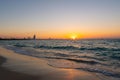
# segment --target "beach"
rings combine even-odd
[[[46,60],[45,62],[45,60],[41,58],[37,58],[29,56],[18,54],[11,50],[6,49],[2,47],[0,47],[0,57],[1,55],[0,60],[0,79],[3,80],[10,80],[8,79],[15,80],[102,80],[104,78],[106,80],[114,80],[114,77],[113,79],[108,77],[102,76],[102,77],[97,75],[97,74],[92,73],[85,71],[73,69],[60,68],[56,68],[48,65]]]
[[[1,75],[0,79],[5,80],[10,80],[8,79],[15,80],[89,80],[90,77],[93,80],[101,80],[99,79],[95,76],[94,75],[83,71],[79,71],[70,69],[60,69],[51,67],[47,65],[45,61],[40,59],[36,59],[32,57],[30,57],[23,55],[15,54],[13,51],[5,49],[5,48],[0,47],[0,56],[3,56],[1,57],[0,58],[0,75]]]

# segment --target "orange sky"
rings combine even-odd
[[[1,10],[0,17],[0,37],[5,38],[12,38],[12,37],[16,38],[31,37],[35,34],[36,34],[37,38],[57,38],[68,39],[72,37],[70,36],[76,35],[77,40],[79,37],[80,39],[87,38],[120,38],[120,0],[73,0],[38,0],[40,1],[34,0],[36,1],[28,0],[12,1],[6,0],[2,0],[4,1],[0,1],[0,12]]]

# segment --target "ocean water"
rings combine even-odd
[[[48,63],[47,64],[53,67],[61,68],[74,69],[82,70],[90,72],[99,74],[110,77],[119,78],[120,78],[120,40],[118,39],[103,39],[99,40],[7,40],[2,40],[0,41],[0,45],[4,46],[5,48],[10,49],[19,54],[27,55],[28,56],[32,56],[37,58],[41,58],[48,61]]]

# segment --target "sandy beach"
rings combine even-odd
[[[81,70],[69,69],[65,69],[52,67],[48,65],[47,66],[47,61],[43,60],[44,59],[35,58],[30,56],[22,55],[16,53],[11,50],[6,49],[2,47],[0,47],[0,57],[1,55],[0,60],[0,79],[3,80],[10,80],[8,79],[15,80],[101,80],[100,77],[99,77],[92,73],[86,72]]]
[[[0,79],[3,80],[38,80],[38,77],[25,74],[16,72],[15,71],[11,71],[3,67],[1,67],[2,63],[6,61],[6,59],[0,56]]]

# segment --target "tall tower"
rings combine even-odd
[[[36,35],[34,34],[33,36],[33,40],[35,40],[36,39]]]

